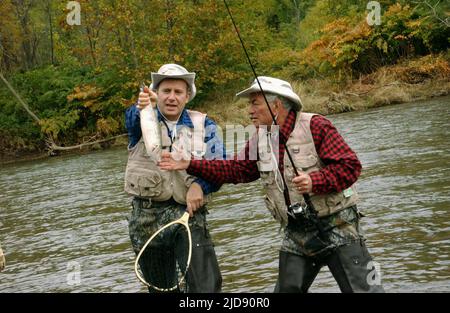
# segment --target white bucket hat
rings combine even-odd
[[[155,92],[162,80],[169,78],[172,79],[180,79],[184,80],[188,84],[190,95],[189,102],[195,97],[196,93],[195,78],[196,74],[193,72],[189,72],[182,66],[175,64],[166,64],[161,66],[157,73],[152,72],[151,74],[152,82],[150,86],[150,90],[151,88]]]
[[[299,112],[302,108],[301,98],[293,91],[291,84],[286,81],[275,78],[263,76],[259,76],[258,78],[261,84],[261,86],[264,92],[281,96],[291,101],[294,106],[293,109]],[[250,87],[236,94],[237,97],[247,97],[254,93],[262,92],[259,85],[256,79],[255,79]]]

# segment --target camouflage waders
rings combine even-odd
[[[185,291],[192,293],[216,293],[221,291],[222,279],[215,252],[213,245],[207,226],[206,218],[207,210],[203,207],[196,212],[193,217],[189,219],[189,225],[192,237],[192,253],[190,266],[186,276],[187,288]],[[162,202],[149,202],[148,200],[135,197],[132,202],[132,212],[129,221],[129,233],[134,251],[137,255],[141,248],[151,236],[154,233],[164,225],[181,217],[185,210],[186,206],[177,203],[173,200]],[[150,265],[151,263],[144,252],[139,262],[141,270],[146,280],[150,277],[152,269]],[[161,266],[165,267],[156,269],[159,271],[165,271],[169,276],[174,274],[169,261]],[[156,292],[152,288],[148,288],[150,292]]]
[[[285,230],[285,237],[282,244],[279,261],[279,278],[274,292],[307,292],[322,267],[327,265],[338,284],[342,292],[385,292],[381,284],[371,283],[374,269],[367,265],[372,259],[365,245],[365,240],[359,224],[360,214],[355,205],[346,209],[321,219],[325,232],[325,236],[321,238],[315,226],[309,225],[289,224]]]

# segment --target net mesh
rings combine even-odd
[[[188,287],[186,274],[188,265],[189,249],[188,229],[182,224],[175,224],[159,232],[149,244],[139,260],[139,264],[144,278],[148,283],[156,288],[149,287],[149,292],[188,292]]]

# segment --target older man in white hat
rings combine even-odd
[[[260,178],[266,192],[265,203],[270,212],[284,229],[284,238],[280,252],[279,267],[279,276],[276,288],[277,292],[307,292],[322,266],[327,265],[338,283],[342,292],[383,292],[382,286],[378,284],[376,279],[371,280],[367,278],[377,272],[369,266],[371,262],[359,224],[360,214],[356,206],[358,198],[354,185],[361,171],[361,165],[356,155],[345,142],[331,122],[321,115],[301,112],[302,102],[288,82],[273,77],[261,77],[236,96],[249,98],[249,116],[253,123],[259,130],[266,129],[276,122],[280,126],[278,141],[261,140],[265,136],[253,136],[239,156],[232,160],[173,160],[169,154],[164,155],[160,167],[166,170],[175,170],[186,169],[189,174],[201,177],[215,184],[251,182]],[[258,159],[253,161],[251,150],[253,146],[258,148]],[[308,194],[314,207],[305,206],[304,194]],[[264,157],[267,152],[280,157]],[[273,137],[276,130],[272,128],[268,135]],[[286,152],[286,147],[292,158],[292,163]],[[269,104],[273,114],[268,111]],[[294,166],[299,173],[295,174]]]
[[[216,124],[203,113],[186,109],[186,104],[196,96],[195,74],[176,64],[165,64],[155,73],[151,74],[152,84],[140,93],[138,103],[126,111],[126,125],[129,136],[129,156],[125,176],[125,191],[133,197],[133,208],[129,223],[130,238],[136,255],[151,235],[162,226],[180,217],[187,210],[191,216],[189,223],[191,230],[193,248],[191,262],[186,278],[186,287],[188,292],[220,292],[222,280],[216,256],[206,222],[206,195],[218,190],[218,187],[200,178],[188,174],[183,170],[172,173],[160,170],[155,161],[159,158],[155,151],[147,151],[142,136],[140,124],[140,110],[154,104],[161,132],[162,149],[166,151],[176,151],[189,154],[194,142],[202,142],[200,151],[195,151],[197,155],[212,158],[218,154],[222,159],[223,145],[216,137]],[[146,280],[155,272],[168,273],[167,277],[173,275],[170,260],[161,264],[161,268],[154,268],[145,252],[140,259],[140,266]],[[150,292],[156,291],[149,287]]]

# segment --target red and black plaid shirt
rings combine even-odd
[[[311,120],[310,128],[313,137],[316,150],[321,160],[325,165],[320,171],[316,171],[309,174],[312,180],[314,194],[323,194],[333,192],[340,192],[355,183],[361,172],[361,164],[356,155],[343,139],[331,122],[324,117],[316,114]],[[188,173],[197,177],[201,177],[214,184],[219,186],[225,183],[245,183],[257,180],[260,176],[256,161],[249,158],[249,142],[247,142],[246,147],[241,153],[245,153],[245,158],[235,156],[234,160],[192,160],[188,169]],[[280,171],[283,172],[285,147],[282,143],[288,138],[294,128],[296,117],[296,113],[291,111],[280,129],[279,161]],[[254,136],[251,140],[256,140],[258,136]]]

